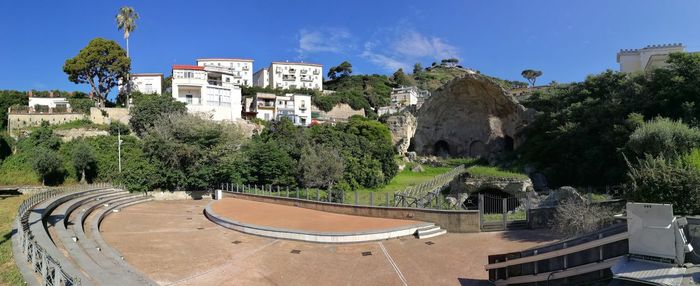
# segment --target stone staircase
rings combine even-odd
[[[430,238],[445,234],[447,233],[447,231],[436,225],[431,225],[433,226],[427,226],[420,228],[416,231],[417,238],[419,239],[423,239]]]

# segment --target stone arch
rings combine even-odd
[[[433,154],[437,156],[443,157],[447,157],[451,154],[450,151],[450,145],[444,140],[439,140],[434,144],[433,149]]]
[[[479,158],[486,154],[487,152],[486,145],[482,142],[478,140],[472,141],[469,147],[469,155],[470,157]]]
[[[512,152],[514,149],[514,140],[511,136],[505,135],[504,140],[504,145],[503,150],[506,152]]]

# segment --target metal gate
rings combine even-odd
[[[528,194],[524,194],[510,195],[512,194],[503,195],[487,193],[480,193],[478,201],[480,214],[480,223],[482,231],[496,231],[519,228],[527,228],[529,203]]]

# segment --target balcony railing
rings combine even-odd
[[[259,107],[274,107],[274,103],[268,102],[258,102],[257,105]]]
[[[248,66],[244,66],[243,65],[242,70],[247,71],[249,70],[249,67]]]
[[[301,69],[303,70],[300,70],[300,74],[303,74],[301,75],[306,74],[308,73],[308,70],[305,69]]]
[[[296,69],[291,68],[287,71],[290,73],[296,73]]]
[[[303,76],[299,78],[301,79],[299,80],[307,82],[311,82],[313,81],[312,77],[308,76]]]
[[[220,80],[211,80],[211,79],[207,81],[209,85],[222,86],[222,81]]]
[[[314,70],[313,73],[315,75],[319,75],[320,73],[320,71],[318,70]]]
[[[282,79],[286,81],[294,81],[296,80],[296,76],[290,75],[284,75]]]

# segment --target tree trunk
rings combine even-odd
[[[85,174],[85,170],[83,169],[81,173],[81,178],[80,182],[83,183],[85,183],[86,176]]]

